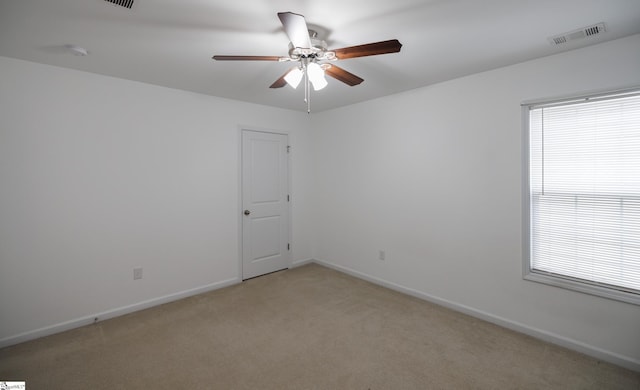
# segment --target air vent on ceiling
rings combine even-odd
[[[548,38],[551,44],[556,45],[563,44],[572,41],[594,36],[606,31],[604,23],[598,23],[600,24],[593,25],[569,32]]]
[[[120,6],[130,9],[132,8],[134,1],[135,0],[104,0],[107,2]]]

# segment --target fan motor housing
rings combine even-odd
[[[289,44],[289,56],[294,60],[298,60],[301,58],[308,58],[320,60],[336,60],[335,52],[327,50],[327,45],[325,41],[317,38],[317,33],[313,30],[308,30],[311,43],[311,48],[305,48],[293,47],[292,43]]]

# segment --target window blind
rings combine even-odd
[[[580,99],[544,105],[529,106],[529,136],[530,266],[530,271],[631,293],[640,295],[640,95],[635,93]]]

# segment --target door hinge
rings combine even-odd
[[[287,250],[290,250],[290,245],[288,242],[287,246]]]
[[[290,145],[287,145],[287,149],[286,147],[287,153],[290,153],[291,147]]]

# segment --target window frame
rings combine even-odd
[[[541,106],[547,106],[600,98],[616,95],[640,94],[640,85],[630,88],[596,92],[554,98],[525,101],[521,102],[522,134],[522,259],[522,269],[523,279],[530,281],[544,284],[636,305],[640,305],[640,294],[627,291],[622,287],[618,289],[612,286],[600,285],[596,282],[589,282],[575,278],[532,269],[531,262],[531,247],[532,242],[531,229],[530,165],[531,158],[530,149],[530,111]]]

